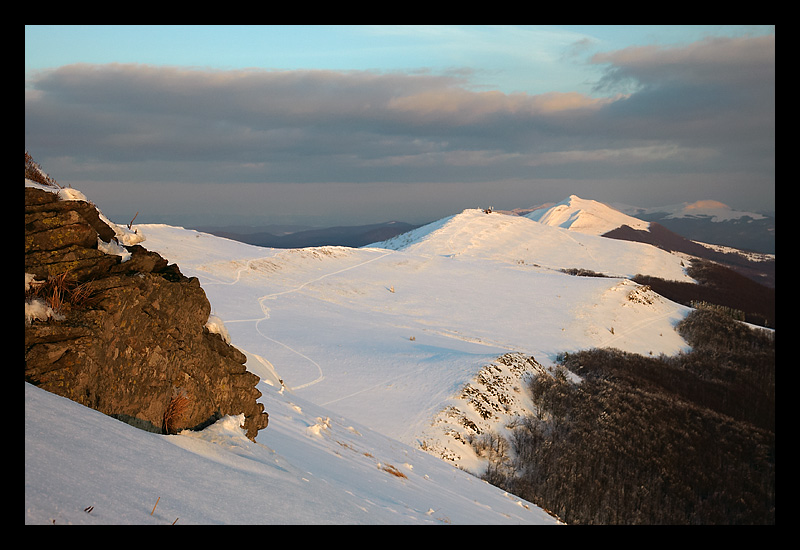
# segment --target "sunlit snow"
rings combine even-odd
[[[489,485],[451,463],[419,449],[423,439],[448,444],[444,434],[436,434],[435,417],[483,367],[506,352],[521,352],[550,367],[560,352],[605,345],[644,354],[675,354],[687,346],[673,328],[689,311],[626,279],[638,273],[689,281],[679,258],[644,244],[613,240],[541,223],[527,217],[469,210],[388,241],[357,249],[336,246],[285,250],[261,248],[170,225],[139,225],[118,232],[136,238],[200,281],[213,307],[209,327],[223,334],[248,357],[247,368],[262,378],[258,386],[271,421],[253,443],[246,439],[233,416],[201,432],[164,436],[144,432],[26,384],[26,523],[173,523],[309,523],[555,523],[554,519],[533,505]],[[609,277],[578,277],[562,273],[561,268],[586,268]],[[464,457],[462,468],[479,468],[473,457]]]

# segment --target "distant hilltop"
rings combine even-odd
[[[600,235],[625,225],[637,230],[647,230],[648,222],[657,222],[665,228],[689,240],[765,254],[775,254],[775,217],[769,215],[735,210],[722,202],[710,199],[676,205],[646,208],[635,206],[604,203],[572,195],[558,203],[546,203],[535,206],[508,210],[487,209],[495,213],[523,216],[551,225],[556,225],[576,231]],[[260,227],[220,226],[198,226],[193,229],[253,245],[274,248],[298,248],[329,245],[357,247],[392,238],[422,226],[399,221],[374,224],[317,228],[271,225]]]

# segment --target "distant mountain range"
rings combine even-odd
[[[668,206],[647,208],[617,204],[606,205],[593,200],[594,207],[583,214],[582,224],[602,210],[612,224],[616,216],[627,215],[629,223],[625,223],[636,230],[639,222],[631,222],[632,218],[646,222],[655,222],[667,229],[689,240],[767,254],[775,254],[775,216],[749,212],[737,211],[718,201],[707,200]],[[271,225],[258,227],[244,226],[199,226],[190,228],[254,245],[278,248],[293,248],[330,245],[350,246],[357,247],[390,238],[421,226],[398,221],[392,221],[377,224],[318,228],[305,226]],[[518,215],[528,215],[535,211],[542,213],[556,204],[550,203],[538,207],[522,208],[501,212]],[[609,229],[620,227],[621,223]]]
[[[668,229],[688,239],[707,243],[733,247],[738,249],[771,254],[775,254],[775,216],[749,212],[737,211],[720,202],[707,200],[670,206],[644,209],[646,208],[620,206],[616,208],[637,218],[658,223]]]
[[[274,248],[300,248],[320,246],[345,246],[357,248],[375,242],[382,241],[417,228],[420,225],[414,225],[403,222],[391,221],[376,224],[353,226],[339,226],[327,228],[315,228],[292,230],[285,226],[268,226],[261,229],[257,228],[227,227],[194,227],[193,229],[253,245]]]
[[[774,219],[757,214],[736,212],[721,203],[708,201],[648,212],[639,209],[633,210],[641,215],[635,217],[617,209],[596,201],[582,199],[574,195],[555,205],[544,206],[523,215],[537,221],[583,233],[598,235],[621,240],[643,242],[671,252],[676,252],[717,262],[763,285],[775,288],[775,260],[774,255],[760,252],[750,252],[734,246],[719,244],[706,244],[714,241],[708,238],[714,230],[719,234],[726,235],[730,242],[736,242],[736,233],[745,232],[747,227],[758,233],[761,227],[761,238],[766,239],[771,236],[774,252]],[[687,238],[673,228],[693,227],[703,238]],[[764,225],[751,226],[751,222],[764,222]],[[655,218],[658,222],[645,220],[643,216]],[[771,230],[766,230],[767,220],[771,220]]]
[[[624,205],[610,205],[572,195],[560,203],[551,203],[531,208],[500,212],[507,214],[524,216],[547,225],[553,225],[579,232],[648,243],[660,248],[716,261],[766,286],[775,287],[775,258],[771,255],[775,253],[775,217],[749,212],[735,211],[723,203],[708,200],[663,207],[646,208]],[[235,227],[194,227],[198,230],[252,245],[274,248],[299,248],[334,245],[356,248],[387,240],[424,226],[397,221],[376,224],[322,228],[310,228],[295,226]]]

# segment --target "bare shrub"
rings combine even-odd
[[[61,187],[56,181],[56,180],[43,171],[39,165],[34,161],[30,154],[26,150],[25,155],[25,178],[49,187],[55,187],[60,189]]]

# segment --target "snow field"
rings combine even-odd
[[[228,259],[223,256],[229,241],[190,231],[158,226],[140,226],[151,248],[179,265],[185,274],[199,277],[215,313],[224,322],[234,346],[268,360],[288,388],[300,396],[409,445],[415,445],[447,399],[467,384],[481,367],[506,352],[523,352],[548,365],[558,353],[605,344],[646,354],[673,354],[687,347],[672,328],[689,310],[664,299],[634,300],[639,286],[623,278],[574,277],[560,272],[551,266],[585,267],[586,258],[611,258],[621,271],[685,276],[679,258],[648,246],[574,233],[521,217],[489,214],[476,210],[457,215],[403,240],[394,250],[391,241],[359,249],[332,247],[286,250],[265,249],[238,243]],[[524,262],[517,261],[523,248],[530,253]],[[200,240],[208,257],[195,247]]]
[[[122,233],[177,264],[185,275],[198,277],[211,303],[210,328],[227,336],[247,357],[247,368],[262,378],[258,386],[271,423],[252,443],[243,435],[238,417],[227,417],[204,431],[165,436],[148,433],[26,384],[26,523],[149,524],[443,524],[558,523],[543,511],[418,448],[424,439],[462,453],[464,466],[478,472],[482,462],[443,433],[442,413],[483,368],[508,351],[531,355],[547,368],[561,352],[606,345],[640,353],[675,353],[687,347],[673,327],[689,310],[663,299],[623,278],[638,273],[688,281],[678,258],[648,246],[606,239],[514,216],[468,210],[396,238],[359,249],[328,247],[291,250],[266,249],[167,225],[142,225]],[[593,270],[615,278],[573,277],[558,270],[575,267]],[[525,412],[524,398],[512,412]]]

